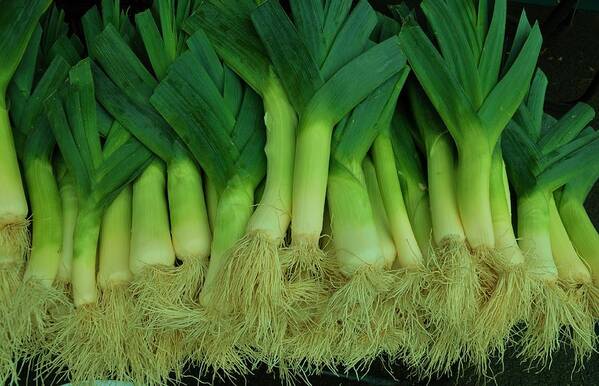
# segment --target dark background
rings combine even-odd
[[[544,38],[544,43],[539,64],[549,79],[546,109],[551,114],[560,116],[579,100],[591,104],[595,109],[599,109],[599,11],[599,0],[525,0],[508,2],[508,38],[514,32],[521,11],[525,9],[530,19],[539,21]],[[342,377],[326,374],[309,378],[313,385],[341,385],[345,386],[364,385],[476,385],[486,383],[501,385],[599,385],[599,355],[595,353],[582,370],[573,371],[573,356],[567,346],[554,356],[551,367],[541,370],[529,368],[511,355],[506,356],[503,366],[495,365],[495,379],[479,379],[468,369],[440,378],[421,381],[410,378],[408,370],[398,364],[390,368],[380,363],[374,363],[369,372],[358,379],[353,373]],[[75,33],[80,30],[79,19],[88,8],[100,1],[94,0],[56,0],[57,5],[66,11],[66,17]],[[234,383],[253,385],[281,385],[279,380],[259,368],[254,374],[239,379]],[[596,185],[587,201],[587,207],[597,227],[599,221],[599,190]],[[151,6],[152,0],[121,0],[122,7],[133,13]],[[401,1],[369,0],[378,11],[385,12],[388,4],[396,4]],[[44,385],[61,384],[60,380],[43,380]],[[219,385],[232,384],[230,380],[214,382]],[[197,369],[189,369],[190,376],[197,376]],[[419,0],[407,0],[410,5],[418,4]],[[212,377],[207,374],[202,378],[209,382]],[[197,380],[190,378],[188,384],[197,384]],[[24,369],[23,380],[28,379]],[[594,127],[599,122],[596,117]]]

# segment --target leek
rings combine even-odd
[[[61,199],[62,217],[63,221],[62,226],[62,231],[63,237],[61,245],[61,260],[58,269],[57,276],[57,280],[60,286],[67,290],[71,279],[72,257],[73,253],[73,239],[74,231],[78,210],[78,199],[76,189],[76,184],[73,176],[68,170],[62,159],[60,159],[55,163],[55,167]]]
[[[46,103],[48,121],[68,169],[75,177],[80,206],[76,221],[73,242],[72,281],[73,302],[75,309],[63,310],[63,315],[56,315],[56,321],[49,327],[48,341],[44,343],[45,352],[40,360],[49,372],[67,366],[72,382],[88,381],[112,376],[118,379],[125,379],[127,374],[118,373],[122,370],[112,364],[110,358],[119,357],[112,352],[124,348],[111,346],[114,335],[101,333],[107,331],[131,334],[131,329],[115,331],[102,313],[100,306],[106,287],[99,293],[96,280],[96,261],[102,216],[105,209],[129,181],[142,171],[149,161],[150,153],[137,141],[130,139],[111,149],[108,145],[102,150],[98,130],[94,86],[89,58],[84,59],[71,69],[66,87],[52,95]],[[114,143],[109,134],[106,144]],[[122,129],[112,133],[117,136]],[[129,372],[129,366],[125,366],[125,372]],[[119,266],[111,266],[115,271]]]
[[[252,14],[252,22],[299,117],[293,175],[291,240],[285,269],[289,288],[310,292],[313,299],[296,305],[289,303],[292,308],[306,307],[305,315],[300,320],[289,323],[288,336],[301,335],[289,345],[298,357],[318,355],[327,340],[319,340],[316,345],[301,336],[307,328],[304,322],[311,323],[318,319],[318,302],[326,297],[327,281],[332,262],[318,246],[322,230],[332,132],[337,123],[376,88],[402,69],[405,63],[395,36],[373,46],[368,37],[377,23],[376,14],[366,1],[360,1],[352,10],[350,2],[334,2],[328,5],[326,19],[324,6],[320,1],[296,2],[291,6],[293,22],[276,1],[268,1],[261,4]],[[307,292],[290,294],[290,299],[306,299]],[[309,283],[318,284],[318,288],[308,288]]]
[[[415,121],[415,127],[423,143],[426,155],[427,175],[432,223],[432,235],[434,246],[427,265],[431,276],[427,284],[428,292],[423,302],[430,317],[430,329],[434,338],[424,370],[425,374],[447,371],[451,365],[460,359],[469,337],[461,334],[465,326],[472,328],[478,311],[477,306],[480,289],[478,278],[471,273],[475,270],[474,264],[464,244],[465,235],[457,204],[456,181],[456,150],[450,135],[423,92],[412,83],[409,88],[410,103]]]
[[[522,17],[516,41],[502,69],[506,11],[506,0],[494,2],[493,8],[487,1],[480,1],[477,8],[473,2],[424,1],[421,6],[434,33],[440,52],[425,35],[421,28],[410,22],[400,33],[401,45],[422,87],[454,140],[457,151],[457,164],[455,172],[457,206],[466,241],[472,252],[468,282],[485,281],[488,275],[504,275],[507,282],[516,281],[522,269],[514,270],[513,265],[501,265],[498,257],[493,226],[490,197],[492,159],[494,150],[502,132],[526,95],[541,46],[541,37],[538,25],[530,27],[526,18]],[[470,291],[467,298],[459,301],[469,303],[466,309],[477,310],[481,305],[480,293]],[[450,251],[464,250],[464,245],[459,238],[453,238]],[[481,350],[476,349],[469,353],[476,364],[485,359],[476,357]],[[454,331],[462,334],[462,341],[468,341],[469,328]],[[469,312],[464,322],[473,324],[475,313]],[[481,345],[478,341],[473,343],[474,347]],[[451,324],[460,323],[454,319]]]
[[[19,169],[8,111],[6,96],[7,87],[23,56],[40,17],[50,5],[50,0],[38,0],[24,6],[19,0],[11,0],[2,3],[3,10],[0,16],[0,48],[4,55],[0,69],[0,165],[0,184],[3,188],[0,194],[0,307],[7,310],[13,295],[20,282],[22,264],[29,241],[27,213],[28,207]],[[6,379],[10,373],[16,373],[9,342],[10,338],[8,327],[9,321],[3,316],[0,325],[2,329],[0,336],[0,359],[0,380]]]
[[[599,317],[599,293],[596,288],[599,288],[599,261],[597,257],[599,254],[599,236],[584,207],[584,202],[587,195],[599,176],[599,172],[595,171],[586,175],[575,178],[567,183],[561,190],[556,193],[556,198],[558,202],[559,216],[576,251],[587,265],[590,270],[592,278],[593,286],[587,289],[595,318]]]
[[[528,259],[528,268],[536,283],[532,295],[539,300],[533,305],[527,321],[527,328],[522,338],[522,354],[525,358],[545,364],[559,344],[560,330],[565,327],[578,359],[593,351],[594,337],[593,319],[585,305],[573,296],[577,286],[590,283],[590,272],[583,275],[574,274],[579,270],[584,272],[587,268],[578,261],[578,256],[563,251],[567,237],[560,241],[560,224],[555,224],[558,217],[554,211],[553,224],[551,218],[553,192],[583,172],[578,165],[595,160],[598,142],[595,133],[586,134],[581,132],[594,115],[594,110],[589,106],[580,103],[558,121],[545,119],[547,128],[543,131],[543,100],[547,82],[543,73],[539,69],[532,84],[528,98],[519,109],[518,113],[510,123],[502,139],[502,147],[509,177],[518,197],[518,230],[519,244]]]
[[[243,236],[253,209],[255,190],[265,174],[265,162],[263,150],[265,133],[261,117],[262,111],[257,94],[243,84],[238,77],[218,60],[207,62],[205,58],[217,58],[204,32],[198,31],[186,41],[189,49],[174,62],[167,75],[155,90],[150,101],[171,126],[206,172],[207,176],[215,185],[219,199],[213,229],[210,260],[204,284],[199,295],[200,310],[190,311],[184,317],[191,328],[191,334],[206,346],[195,350],[200,351],[206,364],[225,373],[244,371],[244,365],[240,362],[234,349],[242,351],[253,344],[259,344],[252,335],[246,335],[244,329],[244,316],[238,314],[236,303],[230,304],[219,302],[219,292],[228,287],[220,288],[219,275],[227,263],[227,253]],[[227,271],[224,282],[239,280]],[[198,318],[203,321],[193,323]],[[171,313],[166,309],[165,316]]]
[[[42,101],[64,82],[71,66],[59,55],[52,57],[49,48],[56,43],[49,34],[56,31],[59,36],[66,34],[66,26],[57,10],[53,9],[49,16],[33,34],[23,60],[15,72],[8,94],[13,107],[11,111],[12,119],[15,124],[15,140],[18,145],[17,150],[24,166],[24,175],[31,207],[33,235],[31,249],[22,282],[13,298],[12,343],[14,348],[21,351],[18,356],[36,355],[40,340],[44,338],[45,330],[51,319],[50,312],[55,308],[68,305],[68,298],[62,287],[54,285],[61,258],[62,242],[62,208],[52,160],[55,144],[50,128],[44,115]],[[51,23],[57,21],[56,26]]]
[[[426,262],[430,246],[431,223],[428,196],[415,149],[406,125],[405,112],[397,110],[387,117],[388,121],[384,122],[373,144],[371,151],[383,202],[389,221],[390,230],[397,254],[392,266],[397,270],[397,282],[391,292],[396,311],[395,326],[385,340],[393,343],[387,343],[389,347],[384,349],[391,355],[402,355],[410,361],[419,362],[428,341],[428,333],[424,330],[422,308],[422,292],[426,279]],[[400,28],[399,24],[391,19],[379,15],[379,39],[397,34]]]
[[[134,227],[136,235],[132,251],[134,255],[132,261],[134,273],[137,277],[145,268],[156,269],[156,279],[165,286],[147,290],[170,293],[169,297],[180,297],[188,300],[197,295],[203,279],[203,271],[209,251],[210,233],[204,201],[200,171],[179,144],[174,142],[167,132],[164,123],[144,128],[132,122],[125,111],[105,92],[99,92],[99,99],[123,126],[161,157],[166,163],[167,187],[171,227],[167,218],[158,223],[143,210],[158,210],[156,206],[139,207],[141,211],[134,211],[134,218],[153,226],[162,225],[148,230],[156,233],[145,233],[141,227]],[[149,109],[149,96],[157,81],[143,66],[136,55],[115,29],[110,26],[94,38],[90,38],[92,54],[114,84],[121,89],[122,98],[129,98],[131,103],[139,104],[141,109]],[[175,48],[182,49],[177,41],[181,38],[176,30],[175,17],[182,18],[172,1],[159,1],[161,35],[150,10],[136,15],[137,28],[157,79],[165,77],[165,68],[179,55]],[[150,184],[152,174],[155,180],[154,184],[161,184],[160,173],[148,171],[145,180]],[[128,77],[140,81],[138,89],[134,90],[125,86]],[[175,256],[186,263],[176,268],[173,266]],[[167,215],[166,206],[161,204],[165,208],[154,214]],[[140,197],[140,189],[134,187],[134,197]],[[149,240],[154,240],[154,249],[147,244]],[[176,7],[184,7],[186,2],[179,2]],[[152,138],[152,130],[156,130],[157,135]],[[147,197],[160,198],[155,194]]]
[[[130,133],[163,160],[155,159],[132,187],[132,229],[130,266],[133,274],[132,290],[135,295],[138,311],[148,320],[156,320],[148,311],[161,302],[193,302],[203,282],[206,261],[209,251],[210,233],[204,201],[200,172],[181,144],[175,140],[167,125],[149,104],[149,98],[157,82],[156,77],[165,76],[164,70],[179,52],[172,52],[171,41],[181,39],[175,28],[175,5],[169,1],[159,1],[159,17],[163,30],[159,31],[152,14],[147,11],[136,16],[136,24],[145,52],[139,55],[134,51],[135,31],[129,36],[108,23],[102,32],[92,10],[87,17],[88,29],[93,31],[88,38],[90,53],[100,66],[94,68],[94,76],[101,81],[98,88],[98,99],[107,111]],[[152,346],[157,359],[148,364],[159,377],[167,379],[171,371],[180,369],[183,360],[180,333],[156,327],[153,331]],[[144,54],[149,57],[154,75],[147,70],[140,59]],[[184,264],[175,267],[175,258],[182,260]],[[135,82],[136,88],[129,87],[130,82]],[[176,5],[184,7],[185,1]],[[144,376],[143,370],[138,376]]]
[[[379,242],[385,261],[385,266],[392,266],[396,259],[397,251],[392,237],[389,217],[386,212],[382,195],[379,185],[374,164],[369,157],[365,157],[362,166],[366,185],[367,185],[369,199],[374,215],[374,220]]]
[[[256,6],[253,1],[246,0],[234,3],[211,1],[204,2],[186,22],[184,28],[190,32],[202,29],[210,39],[216,51],[223,61],[257,92],[262,97],[267,139],[265,149],[267,161],[267,171],[263,195],[248,222],[244,237],[228,252],[227,263],[219,275],[223,290],[215,294],[224,303],[233,304],[244,318],[246,331],[255,335],[255,343],[263,353],[266,362],[272,365],[280,355],[283,338],[282,333],[289,313],[282,310],[285,306],[283,291],[284,278],[281,266],[281,251],[291,218],[293,163],[295,144],[296,114],[288,96],[275,72],[262,44],[251,24],[250,15]],[[207,198],[209,211],[216,212],[214,189],[208,184]],[[237,278],[231,282],[226,276]],[[220,28],[222,24],[227,25],[226,29]]]
[[[17,278],[28,241],[27,217],[28,209],[22,184],[13,139],[8,110],[6,94],[9,83],[27,48],[28,42],[35,30],[39,19],[50,4],[50,0],[39,0],[25,6],[18,1],[13,0],[3,3],[3,11],[0,20],[0,47],[7,56],[3,59],[0,74],[0,154],[2,154],[2,170],[0,174],[0,185],[5,188],[0,196],[0,257],[2,261],[2,302],[6,301],[18,282]]]
[[[367,186],[362,167],[362,163],[378,132],[390,123],[400,90],[409,72],[405,68],[400,74],[389,79],[354,109],[335,129],[332,142],[332,157],[328,181],[327,198],[331,220],[333,251],[341,275],[335,284],[336,290],[329,300],[321,322],[326,330],[333,332],[332,341],[333,358],[337,358],[345,368],[353,368],[360,364],[367,365],[380,351],[385,332],[392,328],[394,319],[385,314],[395,314],[394,304],[386,301],[394,283],[395,277],[382,251]]]
[[[184,275],[179,280],[186,282],[185,295],[197,295],[201,281],[194,285],[194,277],[202,276],[201,271],[210,252],[210,233],[203,191],[200,171],[190,157],[181,152],[176,154],[168,164],[167,169],[167,186],[170,214],[171,229],[173,245],[177,258],[188,263],[182,265],[179,275]],[[161,79],[165,76],[168,65],[174,61],[184,44],[184,33],[178,29],[191,10],[191,5],[189,1],[156,0],[160,25],[160,34],[158,30],[157,24],[149,10],[143,12],[136,15],[136,25],[157,79]],[[198,268],[197,259],[200,264]]]
[[[416,240],[418,248],[424,259],[429,260],[431,249],[434,244],[432,239],[432,225],[430,207],[429,189],[416,146],[411,134],[414,126],[409,120],[405,111],[399,110],[393,117],[391,124],[392,133],[390,137],[393,144],[395,160],[407,215],[412,227],[412,231]]]

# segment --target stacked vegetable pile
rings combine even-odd
[[[366,0],[290,0],[288,10],[275,0],[155,0],[153,8],[131,16],[122,11],[118,0],[104,0],[81,18],[82,36],[70,34],[62,13],[46,0],[1,0],[0,19],[0,249],[0,377],[6,382],[18,382],[18,363],[32,362],[41,376],[65,373],[74,384],[108,378],[148,385],[181,379],[186,363],[229,376],[244,375],[260,364],[289,381],[325,370],[336,371],[365,370],[375,358],[403,361],[424,378],[472,365],[484,377],[509,346],[514,346],[522,359],[544,367],[562,342],[574,349],[578,366],[596,349],[595,323],[599,317],[599,235],[582,206],[599,174],[599,134],[589,125],[596,111],[579,103],[561,118],[544,113],[547,78],[536,65],[542,42],[539,27],[522,14],[511,47],[505,47],[506,0],[423,0],[424,27],[404,5],[392,8],[394,19],[375,12]]]

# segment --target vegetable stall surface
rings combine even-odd
[[[0,203],[13,203],[21,209],[3,217],[2,251],[9,264],[3,264],[0,373],[5,383],[19,383],[17,362],[22,361],[45,382],[54,375],[80,385],[107,378],[153,386],[195,379],[244,377],[261,367],[289,384],[311,380],[314,374],[363,375],[378,358],[387,366],[402,360],[411,374],[424,380],[467,368],[487,380],[512,346],[529,365],[546,367],[560,346],[573,347],[575,370],[584,365],[598,344],[594,328],[598,315],[598,234],[582,204],[599,175],[597,132],[589,124],[595,113],[591,105],[577,104],[558,120],[545,113],[546,76],[535,70],[541,45],[540,29],[522,13],[506,56],[507,3],[503,0],[422,1],[419,12],[401,4],[380,15],[368,1],[155,0],[150,10],[124,12],[119,0],[103,0],[77,20],[69,32],[62,12],[42,1],[28,9],[11,0],[0,0],[10,16],[0,15],[0,42],[14,48],[1,64],[3,85],[5,166],[14,183],[0,186]],[[20,30],[20,39],[7,39]]]

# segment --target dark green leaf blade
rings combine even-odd
[[[532,29],[517,58],[507,72],[492,90],[486,99],[478,112],[479,116],[488,132],[490,144],[494,145],[511,118],[527,94],[535,69],[542,42],[542,38],[538,25],[535,25]]]
[[[97,99],[106,110],[129,131],[154,153],[164,160],[169,160],[172,154],[174,139],[170,132],[170,128],[160,115],[153,109],[149,103],[141,104],[135,102],[122,92],[102,70],[97,66],[93,65],[92,67]]]
[[[547,154],[566,144],[576,138],[583,129],[592,121],[595,116],[595,111],[591,106],[584,103],[578,103],[572,108],[554,124],[548,132],[543,135],[538,143],[542,152]]]
[[[290,0],[290,5],[294,21],[301,39],[305,44],[315,62],[319,64],[326,53],[325,46],[325,42],[322,36],[324,24],[324,12],[322,0]]]
[[[382,128],[389,126],[397,103],[397,99],[409,72],[408,68],[404,68],[400,73],[394,76],[381,85],[353,110],[345,126],[339,133],[335,132],[336,143],[334,144],[333,157],[342,164],[348,164],[355,160],[360,161],[365,157],[372,144]]]
[[[353,58],[363,52],[368,45],[370,35],[377,22],[376,14],[369,4],[367,0],[361,0],[352,11],[335,38],[323,64],[321,67],[321,75],[323,79],[327,80],[340,68]]]
[[[374,46],[345,65],[330,78],[316,93],[306,110],[306,115],[322,120],[327,123],[333,125],[340,121],[345,115],[379,86],[395,74],[402,70],[406,63],[406,59],[399,46],[397,37],[392,37]]]
[[[476,112],[456,78],[449,70],[446,63],[419,26],[408,25],[403,27],[400,36],[401,47],[407,56],[412,68],[428,97],[441,117],[454,138],[462,138],[465,122],[477,122]]]
[[[260,39],[255,30],[250,17],[251,13],[256,6],[252,0],[243,0],[236,2],[231,2],[219,0],[207,0],[200,4],[196,11],[184,22],[183,29],[190,35],[201,29],[205,31],[218,53],[228,65],[244,79],[256,92],[261,93],[269,76],[270,61]]]
[[[29,41],[37,26],[40,18],[50,5],[52,0],[33,0],[26,2],[19,0],[4,0],[1,5],[3,10],[0,13],[0,51],[3,56],[2,61],[0,61],[0,99],[0,108],[5,106],[4,96],[9,83],[27,48]]]
[[[277,1],[269,0],[258,7],[251,15],[254,26],[259,35],[279,77],[284,85],[290,100],[296,110],[301,113],[316,91],[323,83],[318,67],[312,58],[307,48],[301,39],[291,21]]]

